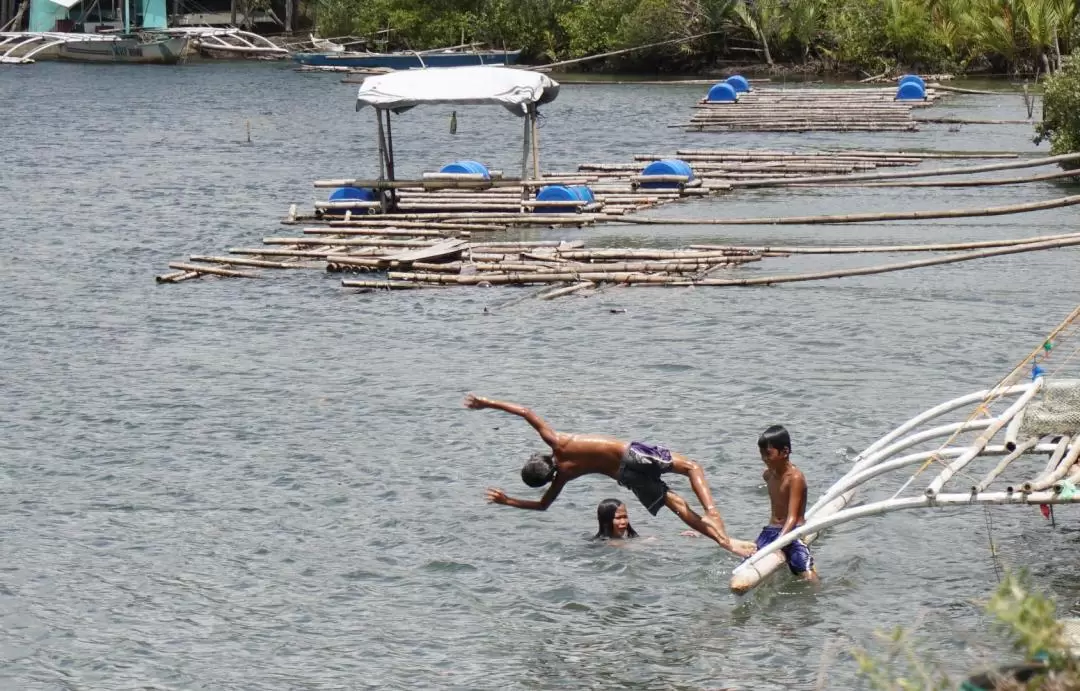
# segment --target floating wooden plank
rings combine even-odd
[[[459,239],[451,239],[432,246],[383,257],[386,261],[402,263],[443,259],[457,258],[469,247],[468,243]]]

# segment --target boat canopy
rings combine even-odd
[[[531,71],[498,66],[467,66],[463,67],[429,68],[394,72],[366,78],[359,90],[356,106],[357,111],[369,105],[377,109],[401,113],[420,104],[501,105],[519,116],[525,116],[531,103],[537,105],[552,101],[558,96],[559,84],[546,75]]]

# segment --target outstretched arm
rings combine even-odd
[[[471,409],[480,409],[489,408],[501,410],[524,418],[539,434],[544,441],[554,450],[557,446],[559,434],[532,410],[517,404],[490,399],[469,394],[465,397],[464,406]]]
[[[487,498],[490,502],[510,506],[517,508],[535,510],[546,510],[558,496],[566,482],[557,476],[539,501],[533,500],[525,500],[507,496],[501,489],[492,488],[487,490]]]

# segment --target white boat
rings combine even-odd
[[[187,36],[159,37],[149,36],[145,38],[137,36],[105,36],[65,41],[58,46],[57,59],[82,62],[130,63],[137,64],[176,64],[182,60],[191,38]]]
[[[64,60],[82,62],[129,63],[138,64],[176,64],[182,60],[192,37],[187,36],[92,34],[53,32],[20,32],[0,34],[0,63],[11,64],[25,64],[40,60]]]
[[[950,400],[913,417],[859,453],[850,469],[807,509],[805,523],[765,546],[735,569],[730,582],[731,591],[741,594],[755,587],[785,563],[781,549],[798,538],[811,543],[823,530],[865,517],[883,515],[902,510],[1000,505],[1038,505],[1052,516],[1052,504],[1080,503],[1080,383],[1074,357],[1080,353],[1073,326],[1080,321],[1079,306],[1031,353],[993,387]],[[890,475],[915,468],[914,472],[894,492],[887,489],[860,506],[853,503],[856,490],[870,492],[875,483],[887,482]],[[910,487],[921,473],[932,466],[938,471],[925,486],[911,493]],[[962,418],[945,421],[940,418],[959,411],[968,411]],[[1071,373],[1063,368],[1073,361]]]
[[[267,38],[254,33],[234,28],[194,27],[174,27],[163,31],[172,36],[190,36],[192,40],[190,47],[202,57],[211,58],[253,58],[282,59],[290,55],[288,50],[275,44]]]

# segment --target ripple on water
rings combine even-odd
[[[533,498],[516,474],[522,460],[543,445],[526,423],[491,411],[465,412],[460,397],[470,390],[529,403],[560,429],[662,441],[700,461],[733,535],[752,538],[767,517],[755,440],[766,425],[783,421],[795,436],[795,455],[816,494],[848,465],[834,450],[863,448],[902,418],[997,379],[1075,304],[1075,249],[832,282],[737,291],[612,289],[594,298],[538,304],[500,290],[359,296],[341,292],[337,278],[304,271],[257,282],[204,281],[157,287],[151,277],[173,259],[250,244],[275,233],[289,203],[311,204],[311,179],[374,173],[373,122],[353,112],[355,90],[332,75],[297,74],[284,65],[216,64],[157,70],[43,63],[0,73],[6,119],[38,124],[5,141],[0,214],[14,232],[0,233],[4,345],[2,510],[0,568],[0,686],[20,689],[153,687],[166,689],[393,688],[811,688],[828,653],[828,688],[852,688],[856,667],[843,652],[923,610],[922,641],[954,672],[979,661],[971,651],[998,645],[971,599],[986,595],[996,581],[984,538],[974,539],[966,514],[897,517],[833,531],[814,548],[824,583],[818,592],[783,577],[736,602],[725,589],[735,559],[708,541],[681,538],[682,523],[667,511],[653,517],[608,478],[588,477],[570,484],[547,513],[486,505],[488,485]],[[567,171],[582,161],[626,161],[632,154],[731,145],[724,137],[686,133],[664,126],[701,96],[699,86],[565,86],[541,127],[545,167]],[[680,246],[688,243],[891,244],[1012,237],[1073,231],[1073,212],[1058,209],[1026,217],[850,226],[662,227],[522,232],[520,240],[578,236],[600,246]],[[755,191],[661,209],[657,215],[716,217],[992,205],[1060,196],[1067,187],[1030,186],[907,193],[875,189]],[[412,175],[465,155],[513,171],[521,122],[498,109],[459,109],[457,136],[446,135],[446,108],[412,110],[394,121],[401,175]],[[1030,565],[1036,581],[1068,603],[1079,600],[1069,555],[1077,540],[1063,509],[1053,532],[1039,514],[994,511],[996,542],[1009,563]],[[912,135],[741,135],[739,146],[983,149],[986,131],[930,128]],[[622,496],[642,540],[621,547],[591,542],[597,502]],[[883,257],[793,257],[780,271],[875,263]],[[993,129],[994,147],[1029,150],[1027,127]],[[952,100],[958,113],[979,111],[978,98]],[[689,496],[686,480],[673,478],[672,489]]]

